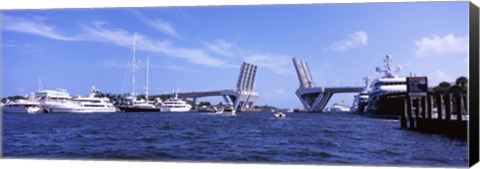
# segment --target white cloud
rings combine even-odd
[[[56,31],[54,27],[46,25],[42,20],[36,19],[27,19],[19,17],[14,17],[6,15],[2,15],[3,25],[3,29],[8,31],[17,32],[36,35],[57,40],[70,41],[76,40],[75,38],[69,37],[61,34]]]
[[[221,39],[211,43],[207,43],[205,44],[208,49],[213,52],[220,55],[228,57],[233,57],[234,55],[234,51],[235,44],[228,42],[222,39]]]
[[[437,35],[433,35],[430,37],[424,37],[420,40],[415,41],[416,49],[416,57],[423,57],[439,55],[448,54],[458,54],[456,53],[464,54],[468,54],[469,44],[469,39],[467,35],[462,37],[453,35],[451,33],[441,37]]]
[[[160,19],[152,19],[148,18],[138,11],[134,10],[132,10],[132,13],[136,16],[143,22],[149,26],[159,31],[176,38],[180,38],[173,25],[170,23],[166,21],[164,21]]]
[[[133,40],[133,34],[131,34],[127,31],[120,29],[115,30],[111,29],[104,28],[105,22],[99,21],[95,21],[92,26],[84,26],[81,28],[85,31],[83,33],[79,35],[80,39],[82,39],[88,41],[92,41],[107,42],[112,43],[116,45],[123,46],[125,47],[132,46]]]
[[[229,67],[226,62],[212,57],[207,54],[204,50],[195,48],[184,48],[175,46],[172,42],[168,41],[158,41],[137,33],[136,43],[138,51],[139,50],[162,53],[167,56],[179,58],[183,59],[190,63],[216,67]],[[96,22],[93,27],[84,26],[85,33],[80,36],[83,39],[93,41],[97,41],[109,43],[125,47],[131,47],[133,44],[133,37],[134,35],[122,29],[110,29],[104,27],[104,23],[100,22]]]
[[[40,20],[31,20],[19,17],[14,17],[3,15],[3,26],[4,30],[23,33],[31,34],[56,40],[69,41],[93,41],[109,43],[124,47],[132,47],[134,34],[122,29],[115,29],[105,28],[106,22],[96,21],[90,26],[82,26],[83,32],[77,35],[71,36],[61,35],[51,26],[46,25]],[[195,64],[217,67],[233,67],[230,65],[226,64],[226,61],[221,60],[211,57],[204,50],[197,48],[186,48],[175,46],[169,41],[161,41],[150,38],[140,34],[137,34],[137,49],[146,51],[162,53],[167,56],[179,58],[183,59],[190,63]]]
[[[147,24],[148,24],[157,30],[174,37],[178,38],[180,37],[177,33],[173,25],[167,22],[163,21],[159,19],[155,19],[155,20],[148,21]]]
[[[348,49],[359,47],[367,45],[368,41],[368,35],[366,32],[362,31],[358,31],[351,34],[347,35],[348,36],[344,39],[333,43],[326,48],[324,49],[329,50],[340,51],[344,51]]]
[[[275,73],[285,75],[289,75],[294,74],[292,61],[291,60],[292,57],[282,55],[268,54],[254,54],[244,58],[246,62],[248,62],[257,65],[262,68],[270,69],[271,70]]]

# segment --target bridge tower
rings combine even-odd
[[[298,89],[297,89],[295,93],[301,102],[307,112],[321,112],[325,107],[332,96],[336,93],[357,93],[361,91],[363,87],[331,87],[327,88],[321,87],[317,87],[314,82],[312,77],[307,63],[306,62],[296,58],[293,58],[293,63],[296,70],[300,85]]]
[[[258,66],[256,65],[244,62],[241,67],[239,77],[237,83],[236,89],[210,91],[192,92],[176,93],[179,98],[185,99],[190,98],[193,102],[195,106],[197,98],[206,97],[219,96],[223,97],[224,101],[230,105],[234,107],[234,111],[242,111],[253,108],[253,106],[259,95],[254,89],[257,71]],[[150,98],[173,97],[173,94],[163,94],[161,95],[155,95]]]
[[[235,91],[229,90],[222,91],[224,100],[229,104],[231,104],[234,108],[234,110],[238,110],[242,111],[247,109],[251,109],[256,100],[260,95],[254,91],[254,88],[258,66],[253,64],[244,62],[241,67],[237,84],[237,88]]]

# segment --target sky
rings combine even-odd
[[[184,92],[235,89],[242,61],[258,65],[255,89],[259,94],[257,105],[271,105],[284,108],[302,108],[301,104],[294,92],[300,86],[292,61],[293,56],[308,62],[313,79],[318,87],[363,86],[362,77],[368,76],[372,79],[382,76],[375,71],[375,67],[382,66],[385,55],[390,53],[394,64],[403,66],[398,76],[407,76],[411,73],[420,76],[428,76],[430,86],[434,86],[443,81],[453,82],[459,76],[468,76],[468,2],[423,2],[419,3],[380,3],[293,5],[227,6],[124,8],[25,10],[1,10],[2,56],[2,97],[26,94],[37,91],[40,81],[44,89],[64,88],[73,96],[88,94],[92,85],[104,92],[120,94],[131,92],[129,76],[134,34],[136,38],[136,56],[138,60],[136,91],[142,94],[145,89],[147,56],[150,60],[149,95],[169,93],[173,90]],[[340,101],[353,102],[353,94],[335,94],[329,104]],[[198,99],[216,103],[222,101],[221,97]]]

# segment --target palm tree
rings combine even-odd
[[[466,77],[462,76],[456,79],[456,86],[458,86],[463,90],[462,93],[466,93],[467,92],[468,84],[468,79]]]
[[[451,84],[447,82],[443,81],[444,82],[439,83],[439,85],[433,88],[433,93],[436,95],[442,95],[446,94],[449,89],[451,86]]]
[[[453,98],[452,98],[456,103],[456,99],[458,98],[463,100],[463,105],[460,106],[465,107],[462,109],[466,110],[467,103],[466,105],[467,98],[466,100],[467,92],[467,86],[468,80],[466,77],[462,76],[458,78],[457,77],[455,84],[455,85],[450,87],[447,92],[448,94],[452,94]],[[456,106],[456,105],[457,104],[453,105]]]

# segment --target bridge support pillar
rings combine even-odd
[[[296,69],[297,74],[299,82],[300,82],[300,86],[295,93],[301,102],[304,107],[305,111],[310,112],[321,112],[325,107],[333,94],[338,93],[357,93],[359,92],[364,88],[360,87],[333,87],[331,88],[315,87],[315,83],[313,80],[307,63],[299,59],[293,58],[293,63]]]

